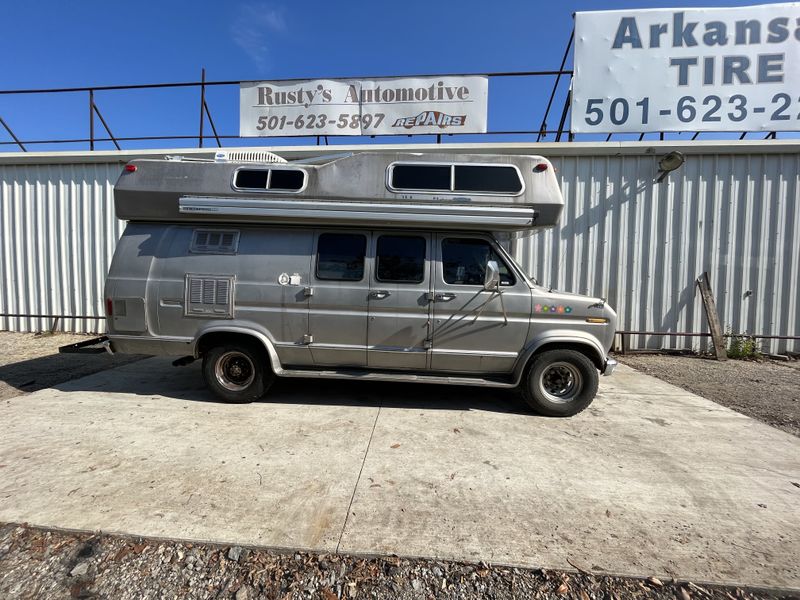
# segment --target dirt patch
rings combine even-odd
[[[620,361],[636,369],[687,390],[794,435],[800,436],[800,361],[746,360],[731,360],[724,362],[698,356],[680,356],[648,354],[615,356]]]
[[[366,558],[335,554],[317,554],[143,539],[98,534],[70,533],[0,523],[0,593],[3,598],[180,598],[189,599],[212,598],[251,600],[256,598],[337,600],[355,598],[371,598],[382,600],[435,598],[458,599],[555,598],[598,599],[649,598],[664,599],[723,599],[791,598],[791,594],[661,580],[612,577],[578,571],[572,573],[433,560],[407,559],[395,557]]]
[[[72,334],[37,334],[0,332],[0,400],[39,390],[100,371],[129,363],[145,357],[138,355],[82,354],[58,354],[58,347],[90,339],[95,336]]]

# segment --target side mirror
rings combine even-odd
[[[500,286],[500,270],[497,261],[491,260],[487,262],[485,273],[484,284],[484,290],[498,290]]]

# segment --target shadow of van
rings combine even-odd
[[[313,378],[278,378],[261,402],[292,405],[323,405],[377,407],[411,409],[480,410],[504,413],[531,414],[513,390],[505,389],[411,383],[349,381]],[[185,367],[175,368],[167,358],[153,358],[54,386],[60,391],[136,395],[162,398],[166,401],[174,400],[217,403],[221,402],[205,387],[199,361]]]

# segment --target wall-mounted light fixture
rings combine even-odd
[[[659,161],[659,176],[656,181],[658,183],[662,182],[669,173],[681,167],[685,161],[685,157],[680,151],[673,151],[663,156]]]

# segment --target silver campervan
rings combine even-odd
[[[250,402],[263,396],[276,377],[307,377],[416,382],[519,388],[532,409],[546,415],[569,416],[587,407],[597,393],[598,373],[610,374],[616,362],[606,357],[615,333],[616,314],[602,299],[559,292],[537,285],[515,262],[500,242],[557,224],[564,203],[552,165],[540,156],[425,154],[367,152],[288,162],[272,153],[223,153],[209,160],[168,157],[162,160],[140,159],[127,164],[115,188],[116,216],[129,222],[115,252],[105,288],[108,336],[112,352],[176,356],[176,365],[202,359],[205,382],[218,397],[231,402]]]

